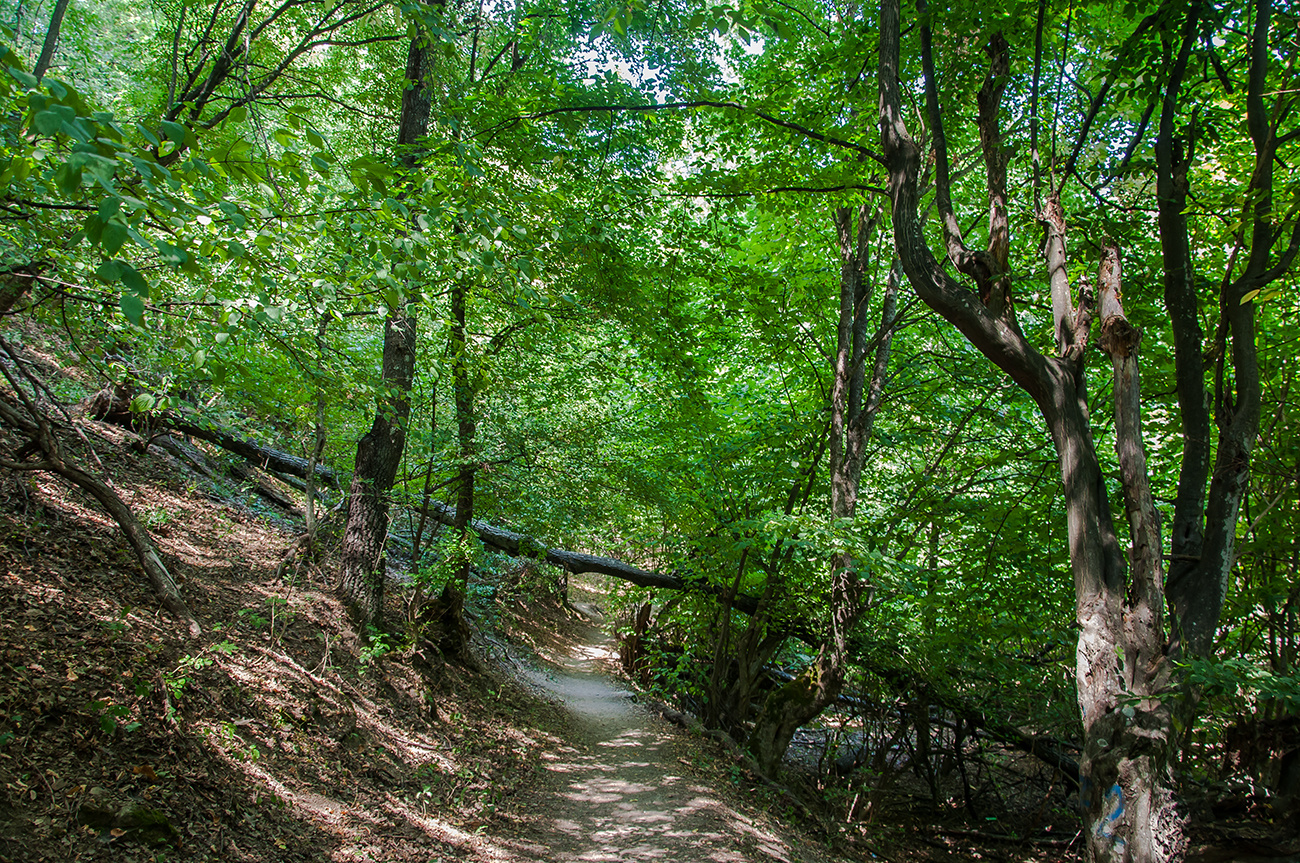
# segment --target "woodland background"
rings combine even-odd
[[[359,2],[352,0],[5,3],[0,4],[0,313],[4,314],[6,470],[97,474],[65,457],[73,404],[142,433],[254,439],[307,489],[307,532],[293,552],[338,551],[338,588],[371,641],[424,632],[450,661],[467,655],[464,609],[490,564],[483,546],[537,559],[551,547],[611,559],[578,564],[651,585],[625,589],[624,657],[630,675],[740,743],[757,772],[775,776],[794,732],[826,710],[857,712],[859,758],[901,747],[937,803],[957,770],[971,811],[990,787],[968,777],[961,753],[982,738],[1032,755],[1062,808],[1077,798],[1094,859],[1171,859],[1186,850],[1185,829],[1219,804],[1290,824],[1299,801],[1300,421],[1295,408],[1300,179],[1296,178],[1298,11],[1288,3],[968,4],[738,3]],[[130,508],[119,517],[163,601],[197,634],[202,630]],[[33,324],[55,334],[78,378],[46,383],[23,352]],[[316,524],[343,497],[332,533]],[[493,543],[487,524],[521,535]]]

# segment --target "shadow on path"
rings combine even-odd
[[[673,729],[631,701],[631,694],[604,671],[615,657],[611,640],[593,627],[588,643],[573,648],[554,670],[528,672],[531,682],[560,698],[572,714],[572,738],[581,742],[544,757],[542,786],[526,812],[517,813],[519,833],[508,846],[523,859],[570,861],[710,861],[740,863],[775,860],[787,863],[821,858],[800,854],[765,825],[725,804],[712,789],[691,778],[683,744]]]

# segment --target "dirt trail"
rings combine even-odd
[[[532,683],[560,698],[572,715],[573,745],[544,756],[542,785],[524,810],[514,813],[517,830],[513,841],[506,843],[519,859],[570,861],[716,861],[720,863],[823,861],[808,848],[794,848],[765,817],[753,818],[727,804],[718,790],[702,784],[687,758],[693,744],[673,728],[632,701],[632,693],[611,678],[607,670],[615,654],[611,638],[590,626],[584,640],[555,658],[558,667],[525,672]]]

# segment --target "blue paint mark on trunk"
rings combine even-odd
[[[1114,836],[1117,827],[1116,823],[1121,817],[1124,811],[1124,797],[1123,790],[1119,784],[1114,784],[1106,795],[1105,802],[1106,815],[1098,823],[1095,830],[1096,836],[1109,838]],[[1116,841],[1123,843],[1122,839]]]

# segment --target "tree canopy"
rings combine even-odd
[[[419,574],[443,559],[444,600],[468,588],[473,550],[429,540],[430,503],[450,504],[466,537],[478,518],[544,542],[672,575],[682,592],[628,592],[643,682],[677,694],[712,726],[744,740],[763,771],[776,772],[791,734],[845,694],[890,692],[922,705],[909,739],[930,735],[929,704],[1000,735],[1071,745],[1092,859],[1176,860],[1186,848],[1186,783],[1211,774],[1233,723],[1295,723],[1300,499],[1295,386],[1300,236],[1295,7],[1266,0],[1238,3],[821,3],[284,2],[0,4],[0,308],[11,343],[29,318],[65,334],[70,360],[126,394],[134,421],[245,428],[269,446],[325,462],[390,514],[360,551],[364,582],[382,589],[386,563]],[[397,450],[387,478],[373,479],[358,441],[385,428]],[[1294,807],[1300,773],[1259,762],[1247,768]],[[795,676],[769,693],[758,680],[777,665]],[[393,365],[399,328],[407,327],[408,374]],[[364,616],[387,626],[373,594]]]

